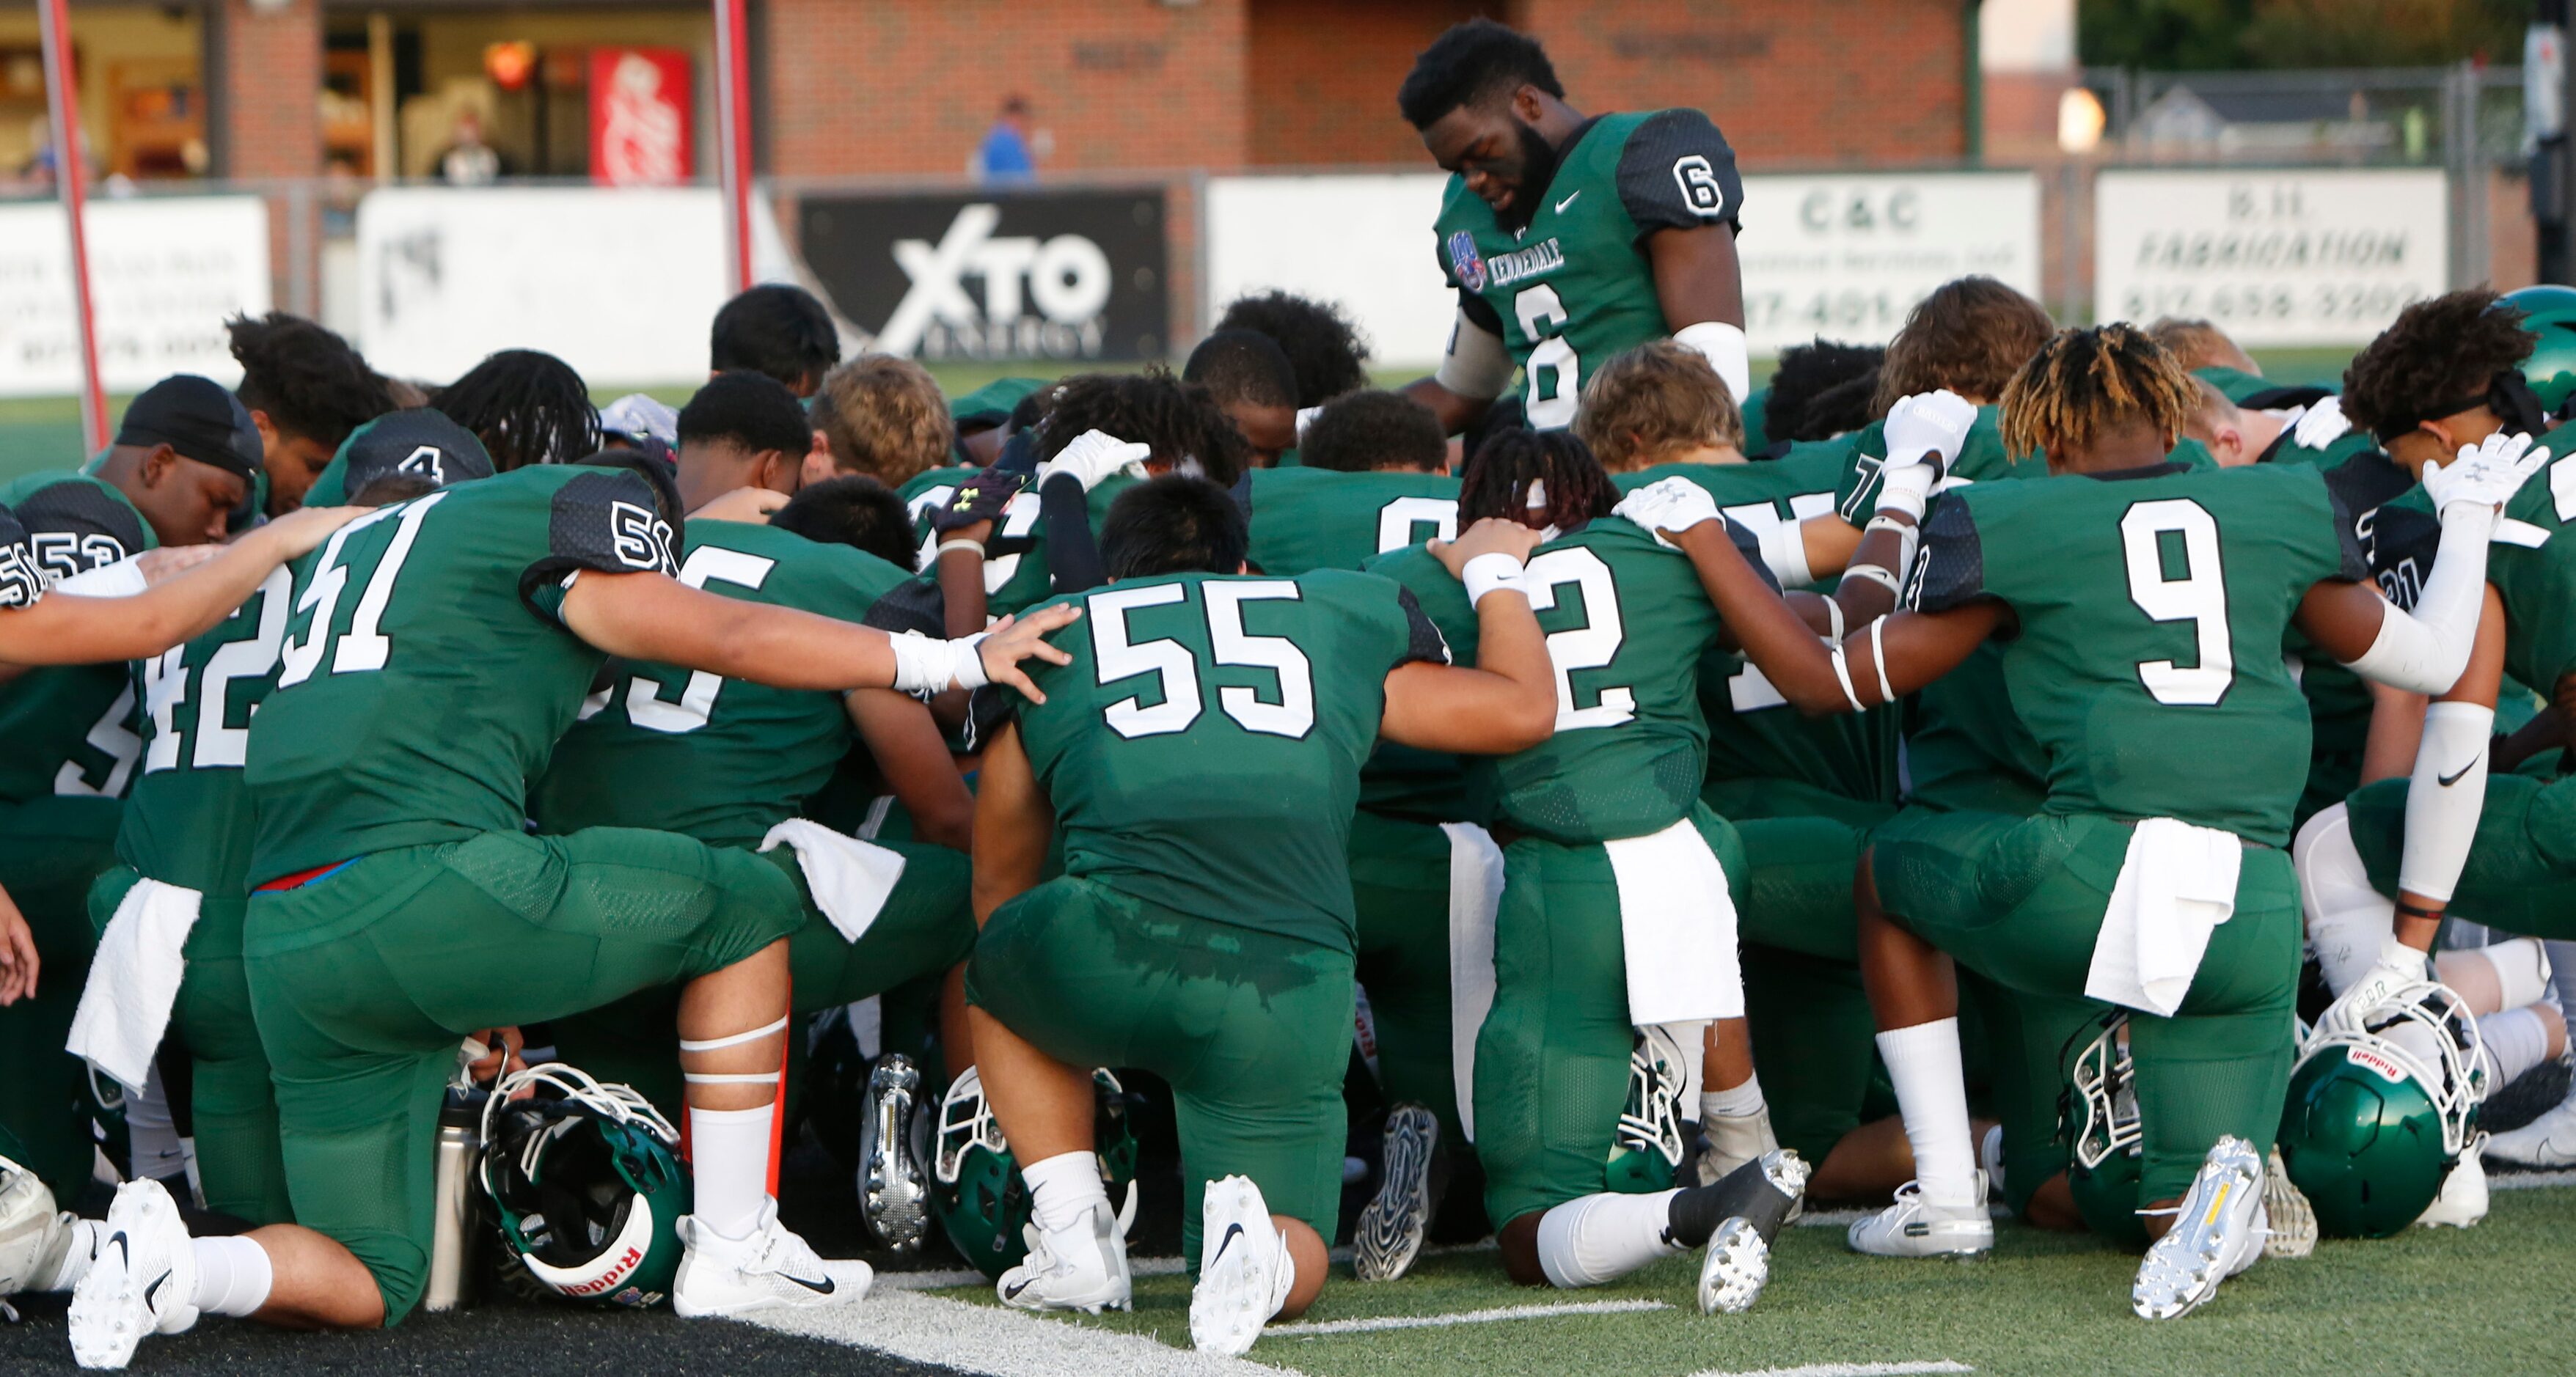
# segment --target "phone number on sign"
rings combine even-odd
[[[1757,332],[1774,332],[1786,329],[1816,332],[1866,333],[1872,338],[1882,338],[1896,330],[1924,293],[1850,289],[1799,294],[1781,291],[1747,292],[1745,302],[1747,330]]]
[[[2273,283],[2226,283],[2213,286],[2170,285],[2133,289],[2120,294],[2118,317],[2142,322],[2165,316],[2203,317],[2220,324],[2236,321],[2385,321],[2409,302],[2425,294],[2419,286],[2391,283],[2351,283],[2296,286]]]

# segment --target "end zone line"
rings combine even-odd
[[[1910,1362],[1827,1363],[1739,1372],[1729,1372],[1713,1369],[1692,1375],[1692,1377],[1904,1377],[1908,1374],[1960,1374],[1974,1372],[1972,1367],[1948,1359]]]
[[[1594,1314],[1634,1313],[1672,1309],[1665,1301],[1639,1300],[1579,1302],[1516,1306],[1429,1316],[1393,1316],[1318,1322],[1301,1322],[1273,1326],[1264,1331],[1264,1338],[1319,1336],[1443,1327],[1458,1325]]]

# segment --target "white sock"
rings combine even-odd
[[[2500,992],[2499,1009],[2516,1011],[2549,995],[2548,964],[2542,939],[2523,937],[2499,942],[2476,949],[2469,953],[2487,962],[2495,973]]]
[[[1646,1194],[1597,1193],[1550,1208],[1541,1218],[1537,1238],[1538,1257],[1549,1281],[1562,1290],[1605,1284],[1648,1264],[1684,1250],[1665,1240],[1671,1199],[1680,1192],[1671,1190]]]
[[[1024,1166],[1021,1173],[1030,1190],[1033,1217],[1043,1231],[1058,1232],[1073,1226],[1087,1206],[1098,1204],[1104,1218],[1112,1216],[1096,1153],[1088,1151],[1062,1153]]]
[[[32,1280],[30,1290],[43,1293],[61,1293],[73,1290],[92,1264],[103,1232],[102,1221],[76,1217],[66,1224],[66,1249],[52,1277],[39,1277]]]
[[[1976,1204],[1974,1148],[1969,1124],[1956,1016],[1876,1034],[1876,1044],[1891,1078],[1915,1161],[1915,1175],[1925,1202],[1938,1205]]]
[[[1704,1091],[1700,1097],[1701,1125],[1712,1151],[1722,1162],[1737,1164],[1757,1158],[1778,1146],[1757,1074],[1732,1089]]]
[[[2539,1012],[2529,1007],[2514,1007],[2476,1020],[2489,1073],[2489,1092],[2502,1088],[2548,1057],[2549,1028]]]
[[[239,1317],[252,1316],[269,1298],[274,1280],[271,1260],[261,1245],[248,1237],[211,1237],[192,1240],[197,1273],[193,1304],[206,1314]]]
[[[132,1176],[136,1179],[164,1180],[186,1174],[187,1160],[184,1146],[176,1130],[159,1068],[155,1066],[149,1071],[145,1085],[127,1100],[126,1111]]]
[[[2373,889],[2352,837],[2345,805],[2338,804],[2317,814],[2294,838],[2293,856],[2300,887],[2308,941],[2319,961],[2322,975],[2330,991],[2339,997],[2372,968],[2393,930],[2394,902]]]
[[[767,1194],[775,1105],[766,1104],[751,1109],[720,1111],[689,1107],[688,1114],[695,1215],[700,1224],[728,1241],[746,1238],[758,1225]]]

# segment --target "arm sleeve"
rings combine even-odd
[[[45,583],[30,546],[26,529],[6,506],[0,506],[0,609],[24,608],[31,605],[44,595]]]
[[[1085,592],[1106,582],[1105,567],[1089,522],[1088,498],[1076,476],[1058,472],[1040,487],[1041,524],[1046,534],[1045,552],[1054,593],[1063,594]]]
[[[1495,313],[1480,299],[1461,290],[1460,297],[1462,304],[1434,379],[1455,395],[1489,400],[1500,396],[1509,385],[1514,367],[1496,319],[1490,327],[1465,305],[1471,301],[1483,309],[1483,316],[1491,319]]]
[[[1622,151],[1617,174],[1618,191],[1639,239],[1664,228],[1691,228],[1720,223],[1738,231],[1743,190],[1731,147],[1706,115],[1696,110],[1674,109],[1654,113],[1631,132]]]
[[[660,515],[664,495],[641,473],[632,468],[603,466],[568,479],[552,495],[548,517],[547,553],[523,569],[519,583],[522,600],[543,619],[560,624],[562,591],[579,572],[677,574],[672,550],[679,534]]]
[[[2482,815],[2494,714],[2492,708],[2469,702],[2436,702],[2428,705],[2423,733],[2405,804],[2405,827],[2399,874],[2399,887],[2441,903],[2449,902],[2470,853]]]
[[[1938,503],[1924,526],[1913,585],[1911,607],[1922,612],[1943,612],[1992,595],[1984,586],[1981,541],[1968,502],[1953,500]]]

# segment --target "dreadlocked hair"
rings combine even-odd
[[[2524,314],[2483,287],[2452,292],[2413,304],[2354,358],[2344,375],[2343,414],[2385,441],[2412,430],[2417,421],[2440,413],[2427,408],[2455,407],[2461,398],[2481,394],[2495,374],[2515,370],[2532,350],[2534,336],[2523,326]]]
[[[1196,459],[1201,476],[1223,488],[1232,488],[1248,462],[1249,450],[1237,427],[1204,387],[1184,382],[1159,365],[1137,373],[1081,375],[1063,380],[1039,425],[1037,455],[1049,461],[1083,433],[1096,429],[1125,442],[1147,444],[1157,464],[1177,465],[1185,459]]]
[[[263,412],[279,431],[335,449],[359,426],[397,408],[389,387],[342,337],[315,322],[282,312],[271,312],[261,317],[235,316],[225,322],[232,356],[243,368],[243,379],[235,391],[247,409]]]
[[[479,437],[492,457],[496,473],[542,463],[569,463],[595,452],[602,446],[599,419],[585,383],[568,365],[550,354],[529,350],[503,350],[489,356],[436,395],[433,407]]]
[[[1462,524],[1497,516],[1567,533],[1610,513],[1621,497],[1606,471],[1583,441],[1571,432],[1515,429],[1496,432],[1477,448],[1460,487],[1459,517]],[[1541,485],[1542,501],[1532,502],[1532,484]]]
[[[2037,452],[2089,447],[2111,432],[2143,425],[2156,429],[2170,446],[2179,436],[2198,403],[2191,376],[2143,330],[2122,321],[2089,328],[2068,328],[2051,337],[2010,379],[2001,395],[2001,433],[2008,454],[2018,460]]]

